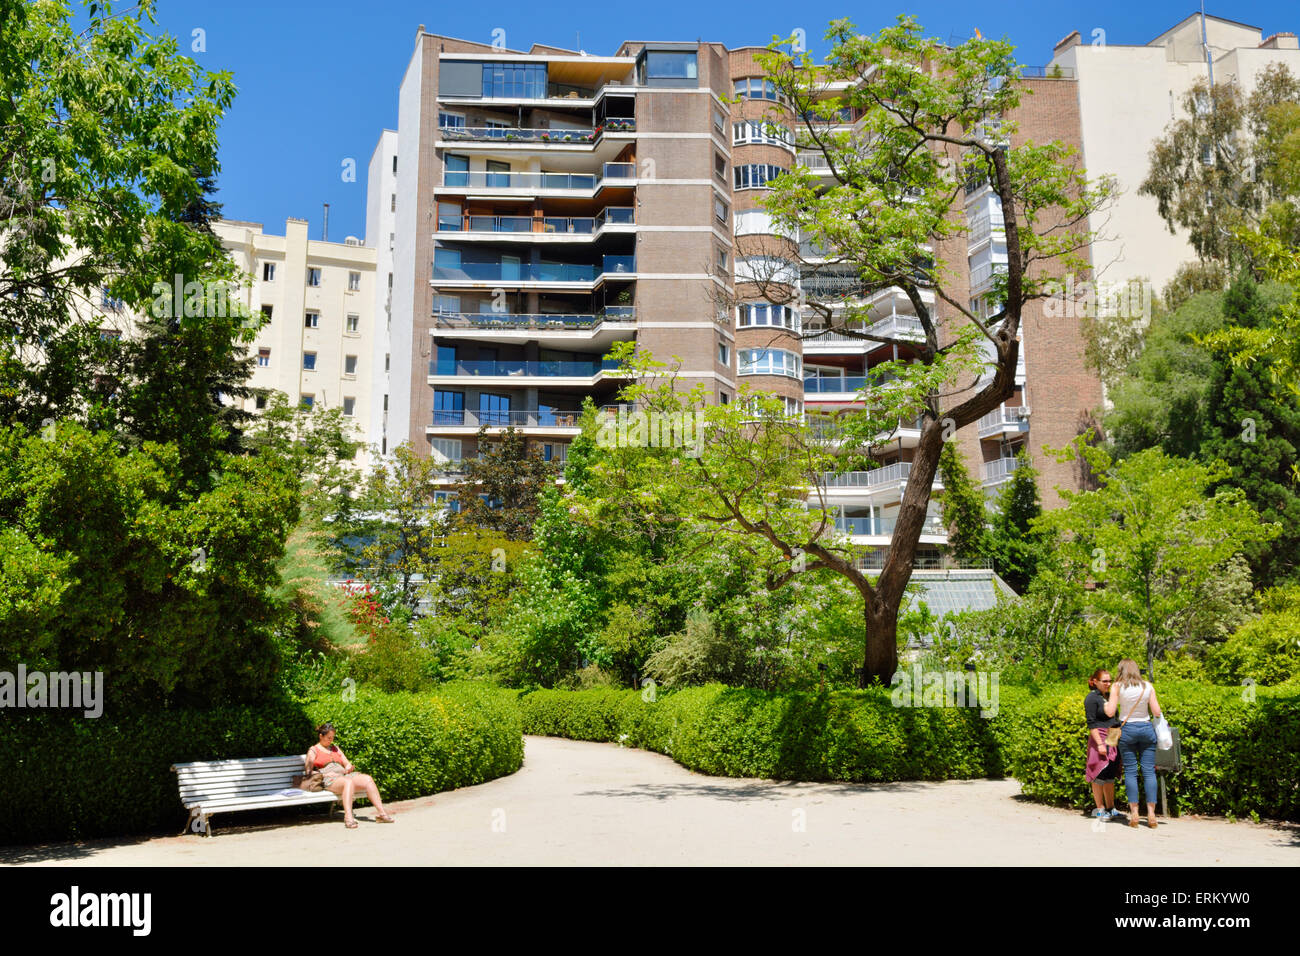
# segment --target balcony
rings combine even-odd
[[[979,438],[984,439],[1007,433],[1016,433],[1028,431],[1028,420],[1030,409],[1026,406],[1020,406],[1010,407],[1002,406],[983,416],[979,421],[977,426]]]
[[[437,286],[482,283],[514,284],[533,283],[592,283],[601,277],[619,274],[635,275],[635,255],[605,255],[600,265],[560,263],[488,262],[463,262],[458,266],[438,266],[435,262],[433,284]]]
[[[580,411],[545,409],[537,410],[433,410],[430,429],[463,429],[476,430],[480,427],[497,428],[513,427],[519,429],[567,429],[576,435],[579,430]]]
[[[1005,222],[1002,218],[994,219],[986,214],[971,220],[968,224],[968,245],[973,246],[982,242],[995,234],[1004,235],[1005,227]]]
[[[459,360],[454,363],[432,359],[428,365],[428,376],[433,377],[455,377],[476,376],[505,378],[510,377],[575,378],[592,379],[604,372],[617,372],[621,363],[611,360],[563,361],[490,360]]]
[[[599,314],[568,314],[546,313],[534,314],[474,313],[455,312],[433,314],[438,327],[519,331],[542,330],[594,330],[605,324],[635,324],[635,308],[630,306],[610,306]]]
[[[970,291],[972,295],[990,288],[993,284],[994,276],[999,274],[1006,275],[1008,267],[1006,263],[992,262],[970,268]]]
[[[988,485],[996,484],[1006,480],[1019,466],[1020,458],[1000,458],[992,461],[983,463],[983,484]]]
[[[472,233],[485,234],[525,234],[531,237],[544,238],[552,236],[593,236],[606,227],[630,226],[635,224],[635,211],[633,207],[609,207],[594,217],[547,217],[484,215],[440,216],[438,220],[438,232],[460,232],[468,239]]]
[[[591,193],[599,186],[634,185],[637,171],[635,163],[611,163],[603,163],[601,173],[500,172],[452,170],[444,170],[443,186],[457,189],[551,191],[571,192],[576,191]]]
[[[532,128],[445,126],[439,127],[439,135],[442,140],[455,143],[528,144],[571,146],[593,143],[608,133],[631,133],[636,131],[636,120],[629,118],[611,118],[602,125],[593,128],[569,129]]]
[[[826,488],[871,488],[906,481],[910,473],[911,462],[896,462],[870,471],[859,471],[822,475]]]
[[[800,287],[806,295],[814,299],[833,298],[846,298],[860,296],[863,290],[863,283],[861,279],[855,276],[811,276],[800,279]]]
[[[841,377],[816,377],[804,379],[804,388],[805,394],[839,394],[850,393],[855,394],[863,390],[867,384],[867,378],[863,376],[845,376]]]

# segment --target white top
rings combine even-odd
[[[1149,696],[1152,690],[1152,685],[1144,680],[1140,686],[1121,686],[1118,693],[1119,715],[1122,721],[1126,719],[1132,722],[1149,722],[1150,718],[1149,703]]]

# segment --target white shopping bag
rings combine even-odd
[[[1163,716],[1154,719],[1153,723],[1157,738],[1158,749],[1163,750],[1170,750],[1173,746],[1173,740],[1171,731],[1167,722]]]

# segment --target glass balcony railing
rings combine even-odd
[[[854,535],[891,535],[895,529],[896,519],[879,517],[847,517],[841,516],[836,518],[835,527],[839,532]]]
[[[588,236],[606,225],[634,224],[634,209],[630,207],[609,207],[594,217],[545,217],[538,219],[529,216],[477,215],[464,216],[454,215],[438,216],[438,228],[440,232],[472,231],[477,232],[510,233],[579,234]]]
[[[863,376],[847,376],[843,377],[816,377],[804,379],[804,388],[805,394],[845,393],[856,393],[866,387],[867,379]]]
[[[458,266],[440,266],[435,264],[434,281],[454,282],[465,281],[486,281],[507,283],[522,282],[593,282],[600,274],[629,273],[635,272],[635,256],[604,256],[600,268],[594,265],[559,263],[489,262],[482,263],[463,262]]]
[[[576,428],[581,414],[580,410],[559,410],[555,409],[521,410],[496,409],[492,410],[434,410],[432,418],[432,427],[514,427],[518,428],[539,427],[563,427]]]
[[[603,371],[616,371],[621,364],[611,360],[566,361],[484,360],[459,360],[455,362],[435,359],[429,361],[429,376],[513,376],[536,377],[592,377]]]
[[[636,179],[636,163],[604,163],[600,174],[516,172],[445,170],[443,184],[447,187],[482,189],[517,189],[536,190],[591,191],[595,189],[598,182]]]

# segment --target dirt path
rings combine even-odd
[[[1015,780],[865,785],[793,783],[709,777],[687,771],[661,755],[609,745],[528,736],[525,765],[516,775],[471,788],[392,805],[399,822],[390,826],[373,823],[371,808],[359,810],[360,828],[351,831],[322,817],[253,828],[236,826],[239,815],[216,819],[216,837],[152,837],[0,850],[0,863],[119,866],[276,865],[308,859],[315,865],[528,864],[660,865],[695,864],[1081,865],[1104,856],[1108,866],[1214,865],[1269,866],[1300,865],[1300,826],[1273,827],[1211,819],[1177,818],[1153,831],[1110,823],[1100,832],[1081,814],[1025,802]]]

